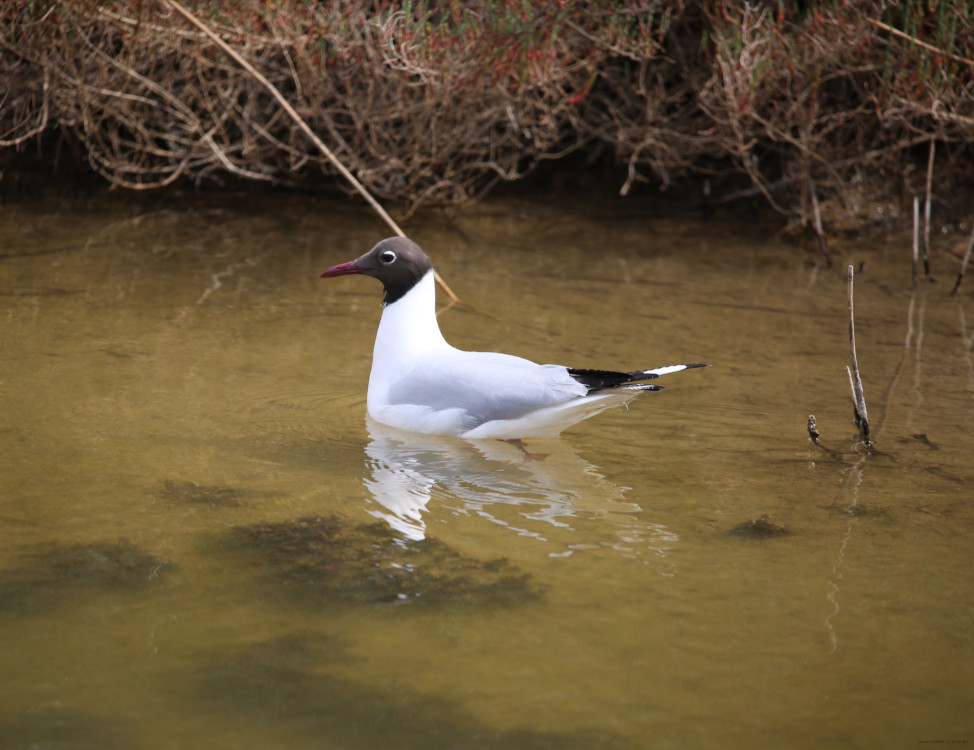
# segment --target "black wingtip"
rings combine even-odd
[[[621,372],[589,369],[567,368],[569,375],[587,388],[589,393],[604,390],[620,389],[625,390],[662,390],[662,386],[652,386],[639,381],[655,380],[660,377],[660,373],[649,370],[630,372]],[[693,363],[668,367],[656,368],[662,370],[669,370],[677,372],[689,369],[705,367],[709,365],[702,363]]]

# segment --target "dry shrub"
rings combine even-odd
[[[267,77],[373,194],[411,204],[460,202],[476,197],[498,180],[518,180],[543,160],[609,144],[625,170],[624,193],[637,181],[670,182],[691,175],[745,175],[773,206],[789,212],[812,181],[854,214],[871,175],[907,175],[917,144],[944,143],[941,175],[970,173],[969,145],[974,139],[974,21],[964,0],[930,3],[736,4],[698,0],[617,0],[613,3],[506,0],[312,3],[308,0],[196,2],[192,10]],[[117,2],[9,0],[0,7],[0,67],[5,87],[0,122],[1,145],[16,146],[46,130],[57,129],[82,142],[92,167],[117,185],[135,188],[160,187],[181,178],[203,180],[227,173],[250,179],[297,182],[332,169],[263,87],[161,0]]]
[[[931,140],[947,145],[952,157],[942,172],[957,168],[957,161],[974,141],[974,63],[959,56],[951,60],[916,45],[918,40],[895,37],[868,4],[840,4],[828,15],[813,8],[797,27],[782,24],[769,7],[747,7],[734,22],[715,27],[715,72],[700,92],[700,105],[714,123],[714,138],[724,142],[724,151],[778,209],[774,189],[786,198],[805,191],[811,180],[845,202],[846,211],[855,214],[875,183],[869,176],[908,174],[914,167],[914,153],[921,144],[924,155]],[[968,15],[965,24],[974,30],[974,21]],[[782,184],[796,189],[781,191]]]
[[[487,2],[480,8],[438,10],[434,4],[400,8],[376,8],[371,4],[258,4],[196,6],[200,16],[234,45],[292,102],[298,112],[375,195],[413,202],[457,202],[469,199],[498,179],[518,179],[540,160],[579,147],[584,138],[572,125],[573,99],[591,80],[595,62],[587,55],[578,61],[569,42],[552,35],[555,16],[530,16],[527,6]],[[187,175],[199,180],[225,171],[253,179],[299,178],[312,168],[329,172],[331,167],[297,130],[266,91],[199,32],[188,28],[164,3],[118,3],[111,7],[73,0],[42,14],[21,2],[21,16],[4,24],[28,30],[16,44],[5,38],[6,62],[55,77],[56,123],[84,142],[92,167],[115,184],[133,188],[159,187]],[[20,83],[13,95],[20,110],[3,119],[7,143],[26,137],[38,96]]]

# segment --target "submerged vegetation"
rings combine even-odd
[[[165,479],[159,492],[160,498],[184,505],[207,507],[238,507],[257,497],[267,496],[271,493],[226,486],[210,485],[202,485],[197,482]]]
[[[95,591],[135,590],[149,586],[171,570],[171,564],[145,551],[126,540],[110,542],[99,542],[83,544],[54,544],[41,547],[22,557],[20,566],[0,571],[0,613],[33,613],[54,605],[71,595],[89,595]]]
[[[259,562],[273,591],[287,593],[312,606],[324,606],[332,604],[406,604],[467,606],[484,604],[511,605],[537,600],[543,596],[543,589],[531,580],[530,576],[505,559],[479,560],[468,558],[438,540],[405,541],[397,539],[385,524],[353,524],[334,517],[311,516],[282,522],[235,527],[226,543],[226,550]]]
[[[942,193],[969,186],[974,138],[974,8],[970,0],[794,3],[779,0],[742,4],[705,0],[542,0],[477,0],[466,2],[355,0],[339,3],[210,0],[188,4],[190,11],[261,72],[374,195],[409,205],[470,201],[501,180],[518,180],[544,162],[574,154],[618,166],[616,186],[624,194],[643,181],[663,187],[691,178],[725,191],[753,192],[782,212],[810,216],[813,196],[844,214],[854,214],[880,190],[900,196],[923,191],[928,153],[936,142],[935,180]],[[0,69],[3,81],[0,146],[22,147],[43,134],[59,135],[115,186],[152,189],[185,179],[200,181],[229,174],[252,180],[301,183],[335,171],[261,84],[165,1],[11,0],[0,8]]]

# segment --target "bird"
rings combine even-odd
[[[431,260],[418,244],[403,236],[382,239],[368,252],[352,261],[335,265],[321,273],[320,279],[360,273],[378,280],[383,286],[382,312],[376,336],[367,394],[367,414],[377,422],[406,431],[471,439],[494,438],[508,440],[556,437],[565,429],[608,408],[624,404],[643,391],[659,391],[663,387],[650,382],[662,375],[707,366],[703,364],[681,364],[628,372],[567,367],[555,364],[539,364],[524,358],[502,353],[458,350],[447,342],[440,331],[435,309],[435,277]]]

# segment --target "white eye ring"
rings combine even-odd
[[[379,258],[380,262],[385,265],[389,265],[396,261],[397,257],[395,253],[391,250],[387,250],[380,253]]]

